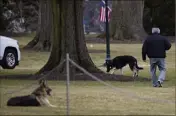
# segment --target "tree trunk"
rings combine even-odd
[[[147,34],[146,33],[144,30],[143,25],[143,14],[144,4],[144,0],[139,0],[133,1],[127,0],[115,0],[117,1],[113,1],[112,10],[112,15],[110,25],[110,34],[113,39],[124,40],[124,39],[131,40],[141,40],[145,38]]]
[[[38,24],[38,28],[36,34],[36,35],[33,40],[28,43],[24,48],[25,49],[33,49],[39,51],[49,51],[51,47],[51,28],[50,23],[52,19],[51,18],[51,8],[50,8],[51,6],[49,1],[47,0],[40,0],[39,3],[39,13]]]
[[[50,72],[54,72],[52,73],[52,77],[53,75],[57,76],[59,72],[60,73],[65,73],[65,63],[63,66],[61,63],[66,57],[66,53],[69,53],[71,59],[75,61],[78,64],[90,72],[101,72],[94,64],[91,59],[88,52],[86,45],[83,29],[83,23],[82,25],[83,15],[83,0],[59,0],[61,1],[53,0],[52,3],[52,9],[53,27],[52,25],[53,43],[52,50],[48,61],[46,64],[38,73]],[[76,71],[75,68],[69,68],[74,72]],[[56,5],[56,1],[59,2]]]

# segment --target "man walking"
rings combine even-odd
[[[160,29],[158,28],[152,28],[152,35],[148,36],[144,42],[142,48],[142,58],[145,63],[146,59],[146,54],[149,57],[150,61],[150,70],[152,81],[153,87],[162,87],[162,85],[161,85],[165,79],[166,73],[165,59],[166,55],[166,50],[169,50],[171,47],[171,43],[164,37],[160,35]],[[156,74],[156,70],[157,66],[158,66],[160,73],[158,78],[157,80]]]

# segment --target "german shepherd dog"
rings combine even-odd
[[[133,77],[138,77],[138,74],[139,70],[143,70],[143,68],[138,66],[137,61],[137,59],[132,56],[128,55],[123,55],[125,56],[118,56],[109,61],[108,60],[105,64],[107,68],[107,72],[108,72],[113,69],[112,75],[113,74],[115,69],[118,69],[116,70],[120,69],[122,76],[123,74],[122,68],[128,64],[131,70],[132,72],[133,70]]]
[[[57,106],[50,104],[49,99],[48,101],[47,96],[51,96],[51,93],[52,89],[48,87],[48,86],[45,80],[40,80],[39,83],[39,87],[33,91],[30,95],[22,96],[13,97],[8,100],[7,105],[8,106],[42,106],[57,107]]]

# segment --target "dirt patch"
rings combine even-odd
[[[120,81],[124,82],[133,81],[150,81],[150,79],[148,78],[143,77],[139,77],[135,79],[134,78],[130,76],[120,75],[109,74],[103,73],[91,73],[95,76],[104,81],[108,80],[109,81]],[[38,76],[34,75],[30,74],[32,75],[6,75],[0,76],[0,79],[15,79],[30,80],[36,80],[40,78],[41,77],[43,76]],[[75,74],[75,75],[70,77],[70,80],[85,80],[83,81],[89,80],[94,81],[94,79],[93,79],[87,75],[82,73],[78,73],[80,74]],[[54,75],[52,78],[52,76],[48,79],[46,80],[65,80],[66,78],[66,74],[63,74],[56,77]]]

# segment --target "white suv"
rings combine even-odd
[[[21,54],[19,48],[18,41],[8,37],[2,36],[0,36],[0,66],[2,66],[2,68],[7,69],[14,69],[16,65],[18,65],[21,58]]]

